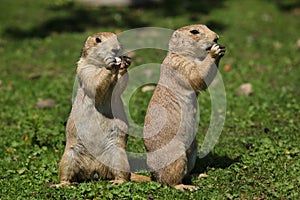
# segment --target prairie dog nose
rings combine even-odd
[[[217,43],[219,39],[219,36],[217,34],[216,36],[213,41],[213,42]]]
[[[118,54],[120,51],[120,49],[118,48],[114,48],[116,49],[112,49],[112,51],[114,54]]]

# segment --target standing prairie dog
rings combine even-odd
[[[73,182],[77,182],[94,179],[110,179],[112,183],[116,184],[121,183],[130,179],[130,168],[125,150],[128,131],[128,126],[120,95],[126,87],[127,81],[127,76],[126,72],[127,68],[130,64],[130,60],[127,56],[118,57],[121,52],[121,47],[116,35],[108,32],[94,34],[86,39],[78,65],[77,70],[78,87],[66,128],[66,146],[60,164],[60,184],[56,185],[57,187],[67,185]],[[118,81],[122,82],[117,85]]]
[[[196,116],[197,108],[197,97],[199,92],[207,88],[214,78],[217,72],[217,68],[220,58],[225,54],[225,47],[217,44],[219,36],[204,25],[190,25],[179,29],[174,32],[169,42],[169,51],[161,66],[160,78],[149,104],[145,119],[144,128],[144,141],[147,153],[147,164],[152,174],[154,180],[174,187],[181,190],[196,190],[197,186],[181,184],[184,177],[186,177],[194,167],[197,153],[196,130],[197,124]]]

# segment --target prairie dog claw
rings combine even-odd
[[[213,44],[213,45],[210,50],[210,53],[213,58],[222,57],[225,53],[225,46],[217,44]]]
[[[122,59],[118,57],[115,57],[115,59],[116,63],[115,61],[116,65],[120,65],[122,61]]]

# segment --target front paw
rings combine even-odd
[[[104,59],[104,61],[106,65],[106,69],[112,70],[116,70],[120,68],[121,63],[121,59],[117,57],[106,57],[108,58]]]
[[[127,56],[120,56],[121,60],[121,61],[120,69],[126,69],[130,66],[131,62],[131,58]]]
[[[210,50],[210,54],[212,58],[220,58],[224,56],[225,52],[226,51],[225,46],[218,44],[213,44],[213,45]]]

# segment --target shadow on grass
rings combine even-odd
[[[122,9],[118,10],[114,8],[105,7],[92,9],[89,7],[79,6],[72,3],[61,7],[50,7],[49,9],[57,13],[56,17],[51,18],[42,23],[35,26],[28,30],[21,27],[15,26],[8,27],[5,31],[5,34],[11,37],[22,39],[23,38],[39,37],[42,38],[47,36],[53,33],[74,32],[82,32],[92,28],[99,27],[99,28],[106,27],[118,27],[122,28],[127,27],[127,28],[134,27],[146,26],[149,24],[141,22],[135,15],[128,15],[126,10]]]
[[[190,174],[198,174],[202,173],[206,171],[210,168],[219,168],[223,169],[227,168],[233,164],[234,163],[240,162],[240,157],[239,157],[232,159],[226,156],[221,156],[209,153],[205,158],[200,159],[197,157],[195,166],[193,170],[192,170]],[[146,158],[144,157],[128,157],[132,172],[143,171],[149,171],[149,170],[146,163]],[[186,183],[190,184],[191,181],[191,177],[187,177],[184,181]]]
[[[226,156],[221,156],[209,153],[205,158],[199,159],[197,156],[195,167],[192,171],[192,173],[200,174],[201,173],[205,172],[207,169],[212,168],[219,168],[223,169],[227,168],[234,163],[239,162],[240,162],[240,157],[239,157],[232,159]]]
[[[212,10],[216,8],[220,8],[224,6],[224,0],[213,0],[207,1],[191,0],[187,1],[177,0],[164,0],[160,5],[161,9],[163,9],[165,15],[168,16],[175,16],[183,14],[200,14],[198,13],[204,14],[208,14]]]
[[[30,29],[26,29],[21,26],[11,26],[5,29],[4,34],[10,37],[19,39],[39,37],[37,38],[43,38],[54,33],[73,32],[83,32],[89,29],[92,29],[96,27],[103,28],[109,28],[128,29],[140,27],[153,26],[157,20],[163,20],[165,16],[174,17],[178,17],[182,15],[188,15],[190,23],[205,23],[200,20],[202,16],[208,14],[212,9],[222,7],[224,2],[223,0],[200,1],[196,0],[184,1],[174,0],[176,1],[165,0],[159,3],[154,3],[150,5],[144,5],[128,7],[94,7],[94,8],[71,2],[58,6],[54,6],[47,8],[51,11],[55,12],[56,16],[48,19],[41,24],[37,24]],[[213,21],[209,21],[206,23],[212,30],[219,31],[225,28],[222,24]],[[158,19],[153,19],[153,24],[151,20],[143,18],[143,12],[153,12],[157,13]],[[165,27],[168,28],[177,28],[175,27]]]
[[[213,154],[210,153],[205,157],[201,159],[200,159],[197,157],[194,169],[191,171],[190,175],[184,178],[183,181],[184,184],[192,184],[192,177],[198,177],[199,174],[203,173],[209,169],[210,168],[219,168],[223,169],[227,168],[233,164],[233,163],[240,162],[240,157],[238,157],[234,159],[232,159],[226,156],[220,156]]]
[[[278,8],[283,11],[290,11],[297,8],[300,8],[300,1],[298,0],[292,0],[288,1],[284,0],[266,0],[264,1],[275,3]]]

